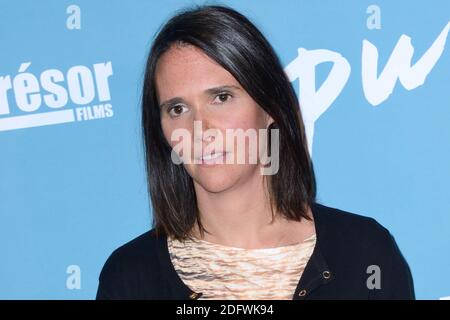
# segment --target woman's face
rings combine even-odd
[[[175,131],[188,133],[189,147],[185,143],[177,153],[184,158],[184,166],[196,185],[209,192],[223,192],[260,174],[260,162],[251,160],[250,154],[254,155],[264,148],[258,149],[258,137],[259,129],[265,129],[273,120],[248,94],[231,74],[199,49],[191,45],[178,46],[174,45],[160,57],[156,70],[156,85],[158,100],[161,110],[161,122],[164,135],[167,140],[174,150],[181,144],[179,139],[173,139],[172,135]],[[245,138],[245,146],[239,146],[236,129],[242,129],[241,133],[251,131],[256,134],[256,149],[250,148],[249,135]],[[231,139],[227,139],[227,129],[231,129],[236,135]],[[198,121],[197,126],[194,131],[194,121]]]

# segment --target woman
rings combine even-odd
[[[148,183],[153,209],[153,229],[115,250],[103,266],[96,299],[410,299],[414,298],[413,284],[408,266],[390,233],[373,219],[325,206],[316,201],[316,186],[312,162],[308,150],[304,127],[296,95],[274,51],[265,38],[249,20],[235,10],[222,6],[200,6],[178,13],[164,25],[154,41],[148,58],[143,90],[142,121],[147,165]],[[226,135],[227,130],[234,132],[264,132],[268,134],[244,136],[244,148],[239,149],[236,140]],[[257,161],[248,160],[257,154]],[[252,148],[251,143],[256,141],[257,148]]]

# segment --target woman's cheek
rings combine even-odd
[[[161,126],[163,134],[167,142],[172,146],[171,139],[171,134],[172,130],[169,129],[167,125],[164,121],[162,121]]]

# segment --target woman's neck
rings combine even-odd
[[[193,234],[196,238],[219,244],[236,247],[252,249],[281,246],[301,242],[315,233],[313,221],[303,219],[299,222],[286,219],[274,209],[274,217],[273,222],[268,194],[264,187],[262,176],[258,175],[259,178],[247,180],[245,185],[236,185],[222,192],[210,193],[196,184],[196,194],[202,225],[209,233],[205,232],[202,238],[196,224],[193,230]]]

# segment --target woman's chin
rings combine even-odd
[[[221,174],[205,174],[194,179],[199,186],[206,191],[212,193],[217,193],[222,192],[230,188],[234,184],[230,176],[231,175]]]
[[[240,181],[245,181],[249,179],[255,174],[259,174],[259,170],[257,165],[220,165],[208,166],[188,165],[186,168],[188,172],[193,179],[196,185],[208,192],[217,193],[228,190],[234,186]]]

